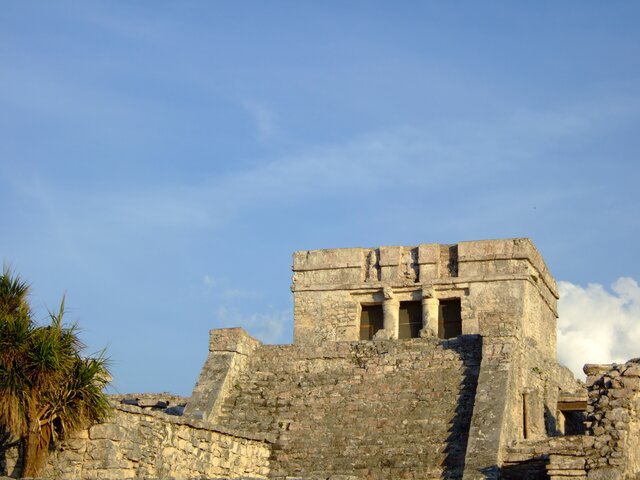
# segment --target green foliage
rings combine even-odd
[[[67,434],[87,427],[106,418],[109,413],[109,404],[103,391],[110,378],[104,353],[92,358],[81,357],[80,353],[84,347],[78,337],[76,325],[63,326],[64,297],[58,313],[50,313],[50,325],[40,327],[33,321],[28,302],[29,285],[4,267],[0,280],[0,427],[16,439],[23,442],[24,450],[23,476],[37,476],[50,447]]]

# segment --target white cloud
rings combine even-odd
[[[583,378],[582,366],[586,363],[602,363],[623,362],[631,358],[640,356],[640,287],[634,279],[627,277],[621,277],[611,285],[611,292],[599,284],[589,284],[585,287],[562,281],[558,283],[560,295],[558,329],[558,358],[561,363],[569,367],[578,378]]]

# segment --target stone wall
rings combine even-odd
[[[587,465],[590,479],[635,479],[640,477],[640,359],[634,359],[624,364],[602,365],[586,365],[584,370],[587,375],[587,385],[589,392],[589,405],[587,411],[588,428],[592,434],[592,438],[587,447]]]
[[[241,477],[266,478],[269,472],[270,445],[262,435],[240,435],[218,428],[214,428],[208,423],[122,403],[115,403],[112,418],[106,423],[93,426],[87,431],[80,432],[67,440],[51,455],[43,473],[43,478],[66,480],[87,479],[140,479],[237,478]],[[4,473],[17,477],[17,449],[5,453]]]
[[[480,362],[481,340],[476,335],[445,341],[425,339],[385,340],[370,342],[337,342],[314,346],[305,345],[265,346],[256,349],[250,358],[248,368],[240,374],[223,405],[220,417],[213,421],[235,431],[249,431],[276,435],[270,466],[272,478],[327,478],[331,475],[351,475],[357,478],[383,479],[392,478],[461,478]]]

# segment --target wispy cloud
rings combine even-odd
[[[167,231],[188,233],[196,229],[217,229],[229,224],[240,214],[255,208],[306,205],[320,198],[324,204],[352,199],[384,203],[384,197],[413,202],[420,191],[430,198],[466,191],[470,197],[484,181],[491,182],[511,172],[516,162],[531,162],[540,170],[540,150],[551,134],[565,135],[572,131],[583,131],[589,128],[589,121],[575,121],[575,113],[554,112],[543,115],[522,114],[486,125],[456,125],[438,130],[426,127],[399,127],[369,132],[335,144],[310,146],[269,160],[259,159],[248,167],[201,175],[199,180],[160,184],[152,178],[134,189],[113,191],[40,183],[38,196],[31,193],[30,200],[45,210],[52,223],[71,246],[109,241],[118,231],[130,238],[158,238]],[[500,204],[502,211],[517,201],[537,205],[554,197],[553,186],[548,186],[543,195],[537,190],[493,188],[476,196],[474,203],[484,202],[487,212],[495,210],[494,205]],[[262,129],[268,133],[273,126],[268,109],[253,104],[252,109],[262,123]],[[554,190],[566,196],[567,188]],[[464,132],[465,141],[460,141],[460,132]],[[30,195],[23,189],[16,194]],[[21,174],[20,183],[24,184],[25,175]],[[474,210],[472,218],[480,218]],[[461,223],[459,215],[454,221]]]
[[[230,299],[257,299],[263,296],[259,293],[254,291],[241,289],[235,289],[227,289],[222,292],[223,297]]]
[[[243,327],[249,333],[265,343],[280,343],[291,340],[284,337],[287,329],[291,327],[293,323],[292,319],[293,315],[291,309],[281,310],[274,310],[263,313],[242,314],[238,309],[231,307],[220,307],[216,312],[216,317],[220,324],[227,326],[231,325]]]
[[[85,209],[92,216],[99,211],[120,222],[144,226],[212,226],[243,208],[269,203],[332,196],[359,196],[387,189],[396,190],[401,184],[404,188],[419,187],[435,194],[450,190],[450,183],[454,178],[458,188],[482,178],[492,178],[513,168],[514,160],[525,161],[534,157],[540,138],[535,134],[525,142],[518,134],[536,130],[535,125],[544,123],[547,130],[554,120],[548,116],[520,119],[499,137],[495,134],[489,139],[488,131],[504,131],[511,119],[502,124],[482,127],[475,125],[459,126],[467,135],[464,143],[441,132],[434,132],[427,128],[403,127],[367,133],[338,144],[306,147],[304,151],[289,153],[273,160],[254,163],[252,167],[211,176],[198,182],[168,185],[147,184],[138,186],[135,191],[101,192],[72,191],[59,193],[60,201],[67,202],[72,210]],[[563,129],[574,122],[559,113],[554,119]],[[518,137],[518,143],[508,139],[512,136]],[[266,131],[270,128],[265,122],[262,128]]]
[[[599,284],[589,284],[585,287],[562,281],[558,283],[560,293],[558,331],[558,355],[559,361],[570,368],[578,378],[583,378],[582,366],[586,363],[600,363],[623,362],[631,358],[640,356],[640,288],[636,280],[626,277],[621,277],[612,284],[610,292]]]
[[[207,289],[211,289],[215,287],[218,283],[216,279],[210,275],[206,274],[203,278],[203,283]]]
[[[265,103],[256,101],[245,101],[241,103],[243,107],[250,116],[254,122],[257,130],[257,136],[259,140],[264,141],[268,140],[276,134],[278,130],[277,125],[277,119],[274,110]]]
[[[22,188],[13,191],[46,209],[55,224],[59,225],[70,237],[85,236],[87,232],[120,229],[130,232],[155,230],[159,228],[195,228],[220,226],[239,212],[251,207],[297,201],[319,197],[368,194],[387,185],[393,188],[400,184],[409,185],[422,181],[424,186],[435,184],[442,171],[453,171],[457,166],[443,161],[436,166],[437,153],[427,137],[420,132],[408,128],[364,135],[342,144],[311,148],[304,152],[289,154],[272,161],[262,162],[251,168],[212,176],[197,183],[165,185],[150,183],[129,191],[86,190],[76,186],[73,190],[39,180],[37,193],[24,188],[25,182],[21,179]],[[430,158],[434,159],[433,169],[427,177],[423,176],[421,164],[431,162]]]

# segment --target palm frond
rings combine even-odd
[[[64,296],[57,312],[49,312],[50,324],[45,326],[37,326],[33,321],[27,299],[29,286],[5,266],[0,277],[0,431],[9,432],[16,438],[25,439],[25,463],[24,472],[35,473],[50,444],[70,432],[85,428],[106,418],[111,410],[103,389],[109,381],[108,360],[102,353],[94,357],[83,358],[80,354],[84,346],[79,338],[77,324],[65,325],[63,321],[65,310]]]
[[[30,287],[28,283],[21,280],[19,276],[12,272],[10,268],[5,265],[0,276],[0,311],[9,314],[15,314],[19,312],[25,313],[29,313],[29,308],[27,299]]]
[[[104,393],[104,389],[110,378],[106,358],[101,356],[96,358],[83,358],[77,357],[73,369],[59,389],[53,392],[48,402],[53,406],[48,413],[49,418],[56,417],[57,434],[62,436],[66,433],[87,427],[92,424],[106,419],[110,411],[109,403]]]

